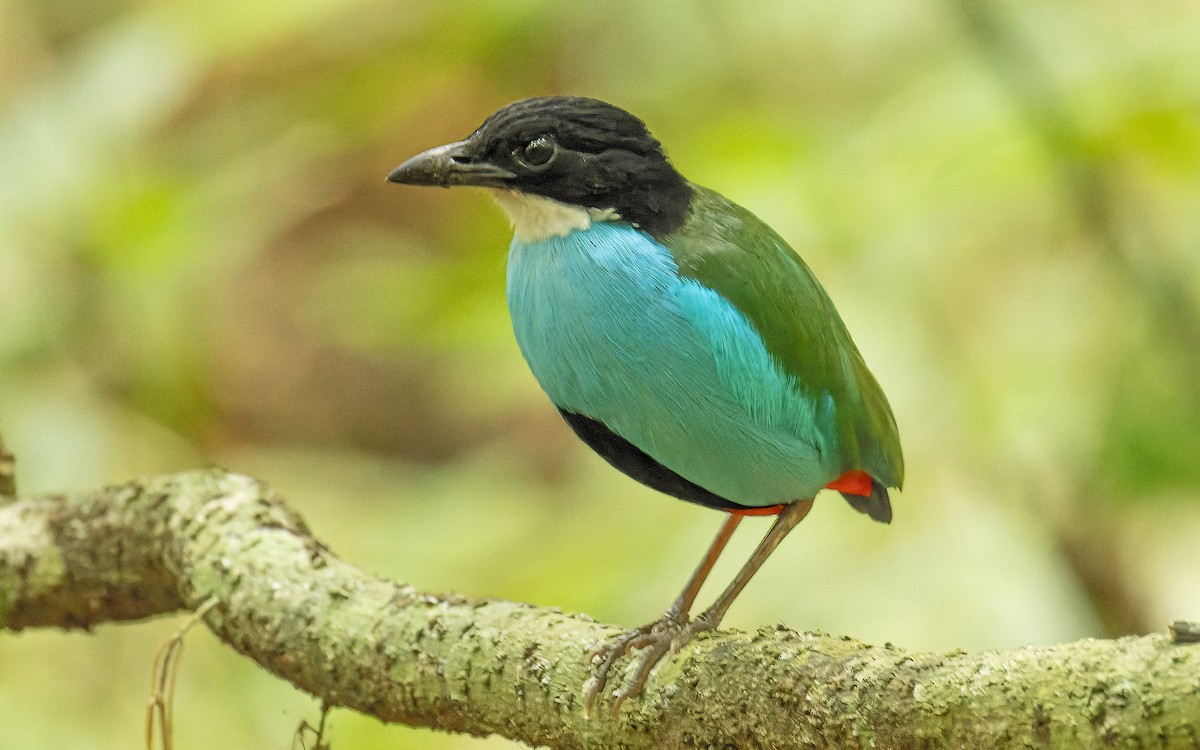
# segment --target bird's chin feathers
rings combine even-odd
[[[522,243],[534,243],[553,237],[565,236],[574,231],[587,230],[594,223],[621,219],[613,208],[601,209],[568,204],[545,197],[508,189],[492,189],[490,191],[513,224],[515,238]]]

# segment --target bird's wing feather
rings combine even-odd
[[[844,470],[863,469],[885,486],[899,487],[903,479],[903,463],[895,420],[879,385],[872,376],[828,296],[802,259],[767,225],[745,209],[706,188],[693,185],[694,195],[687,221],[663,240],[679,267],[680,274],[710,288],[738,309],[754,326],[779,366],[792,377],[803,396],[816,402],[830,397],[835,405],[836,442]]]

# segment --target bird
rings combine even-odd
[[[630,659],[623,684],[609,694],[613,711],[640,692],[657,664],[701,633],[717,628],[731,604],[785,536],[808,514],[820,490],[838,491],[853,509],[885,524],[892,522],[891,491],[901,489],[905,467],[892,409],[830,299],[809,267],[778,233],[744,207],[683,177],[641,119],[608,102],[580,96],[547,96],[519,100],[496,111],[465,139],[420,152],[388,173],[389,182],[419,186],[472,186],[489,190],[514,226],[507,262],[506,295],[516,342],[535,378],[572,431],[611,466],[656,491],[727,514],[716,536],[681,592],[660,618],[596,647],[589,664],[596,670],[585,685],[585,712],[591,712],[622,658]],[[774,522],[750,557],[711,606],[692,618],[695,598],[737,526],[746,516],[774,516]]]

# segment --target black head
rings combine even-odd
[[[468,139],[429,150],[407,161],[387,176],[390,181],[408,184],[445,186],[470,185],[504,189],[543,196],[568,204],[615,210],[620,217],[654,235],[666,234],[683,222],[691,196],[689,184],[669,163],[659,143],[637,117],[602,101],[578,97],[545,97],[517,101],[492,114]]]

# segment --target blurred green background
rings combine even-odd
[[[909,479],[891,528],[869,523],[839,502],[824,502],[778,552],[731,612],[727,625],[746,629],[777,621],[914,649],[995,648],[1155,630],[1200,610],[1200,92],[1200,7],[1190,0],[990,3],[906,0],[717,2],[377,1],[0,0],[0,431],[17,457],[22,493],[75,489],[216,463],[277,485],[339,555],[364,568],[427,588],[550,604],[631,626],[656,617],[676,593],[721,520],[717,514],[664,498],[618,475],[574,440],[528,374],[512,339],[503,298],[506,221],[483,194],[393,187],[383,175],[414,152],[466,135],[499,105],[533,94],[572,93],[603,97],[644,117],[683,173],[751,208],[787,237],[823,280],[893,404],[904,440]],[[0,748],[128,748],[139,744],[154,652],[181,617],[79,633],[0,633]],[[179,747],[289,747],[296,724],[317,719],[315,703],[196,630],[188,639],[177,697]],[[510,745],[386,726],[341,710],[331,717],[335,747],[478,748]],[[766,526],[748,521],[716,576],[723,582]]]

